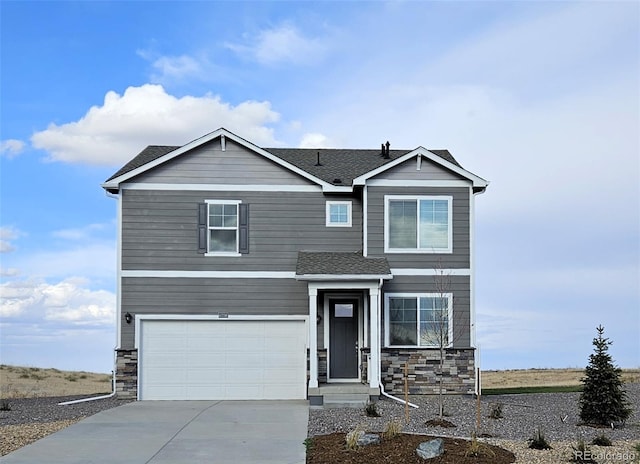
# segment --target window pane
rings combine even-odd
[[[416,248],[417,240],[417,203],[414,199],[410,201],[398,200],[389,201],[389,248]]]
[[[236,230],[210,230],[210,235],[209,252],[237,252],[236,241]]]
[[[427,248],[440,249],[449,247],[448,238],[448,202],[445,200],[420,200],[420,248]]]
[[[447,298],[433,297],[420,297],[420,346],[433,346],[448,345],[449,316],[446,310],[448,303]]]
[[[237,227],[237,205],[233,204],[234,205],[224,205],[224,214],[223,223],[224,227]]]
[[[209,227],[223,227],[223,205],[219,204],[209,204]]]
[[[408,345],[417,346],[417,298],[389,298],[389,332],[391,345]]]
[[[330,216],[330,223],[348,223],[348,209],[347,205],[339,204],[332,204],[329,206]]]

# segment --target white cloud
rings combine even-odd
[[[328,49],[328,44],[325,40],[318,38],[305,37],[294,25],[286,23],[277,27],[264,30],[253,36],[246,36],[245,44],[225,43],[226,47],[242,56],[246,57],[266,65],[289,64],[297,64],[302,65],[315,64],[321,61]]]
[[[267,125],[279,121],[279,114],[272,110],[269,102],[246,101],[234,106],[213,95],[176,97],[167,93],[162,86],[147,84],[140,87],[129,87],[122,96],[113,91],[107,93],[102,106],[94,106],[80,120],[60,125],[52,124],[45,130],[35,133],[31,139],[33,146],[49,152],[49,160],[76,163],[119,166],[123,164],[149,144],[164,145],[181,145],[220,127],[224,127],[264,146],[276,144],[272,131]]]
[[[0,228],[0,253],[6,253],[10,252],[15,251],[15,248],[11,242],[20,236],[20,232],[16,229],[12,227],[5,226]]]
[[[332,147],[332,146],[329,140],[325,135],[318,133],[307,133],[303,135],[299,145],[300,148],[328,148]]]
[[[14,277],[19,275],[20,273],[19,269],[11,267],[10,268],[6,268],[0,267],[0,277]]]
[[[19,155],[24,149],[26,145],[23,141],[15,139],[8,139],[0,141],[0,156],[4,156],[11,159]]]
[[[86,226],[78,228],[64,229],[53,231],[52,234],[55,237],[67,240],[76,241],[86,240],[92,238],[93,233],[102,231],[112,225],[108,224],[97,224],[90,224]]]
[[[2,298],[0,305],[0,317],[7,318],[19,317],[23,320],[30,320],[39,324],[46,324],[46,321],[61,321],[75,325],[113,325],[115,320],[115,294],[104,290],[92,290],[87,287],[89,282],[81,278],[69,278],[54,284],[50,284],[42,281],[25,280],[3,283],[0,287]]]

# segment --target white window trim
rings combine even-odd
[[[326,201],[326,227],[352,227],[352,201]],[[330,209],[332,205],[347,205],[347,216],[348,221],[345,223],[337,223],[331,222],[330,215]]]
[[[391,254],[395,253],[426,254],[436,254],[434,253],[451,254],[453,251],[453,196],[447,195],[384,195],[384,252]],[[389,227],[389,203],[394,200],[414,200],[419,203],[422,200],[446,200],[448,207],[448,248],[390,248],[389,243],[390,236]],[[417,237],[419,241],[419,230],[420,222],[418,218],[417,224],[418,228]],[[419,204],[417,210],[419,212]]]
[[[424,346],[416,345],[390,345],[390,335],[389,331],[390,325],[390,298],[414,298],[418,299],[424,297],[447,298],[448,302],[448,337],[449,343],[446,348],[453,346],[453,293],[385,293],[384,324],[384,346],[388,348],[402,348],[425,349],[430,349],[437,348],[437,345]],[[417,305],[416,326],[416,335],[419,331],[420,315],[419,301]]]
[[[239,252],[239,205],[243,202],[240,200],[204,200],[207,205],[207,251],[203,256],[228,257],[238,257],[242,256]],[[209,204],[235,204],[236,206],[237,223],[235,228],[236,232],[236,252],[216,252],[208,251],[210,248],[210,239],[209,212]],[[230,228],[226,230],[231,230]]]

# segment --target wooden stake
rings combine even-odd
[[[481,418],[481,405],[480,398],[481,400],[480,373],[480,368],[477,368],[477,383],[478,387],[477,392],[476,417],[476,434],[480,434]]]
[[[405,415],[405,419],[407,425],[409,422],[409,415],[408,394],[408,360],[405,365],[404,376],[404,383]]]

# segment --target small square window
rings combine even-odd
[[[326,227],[352,227],[352,203],[349,201],[326,201]]]

